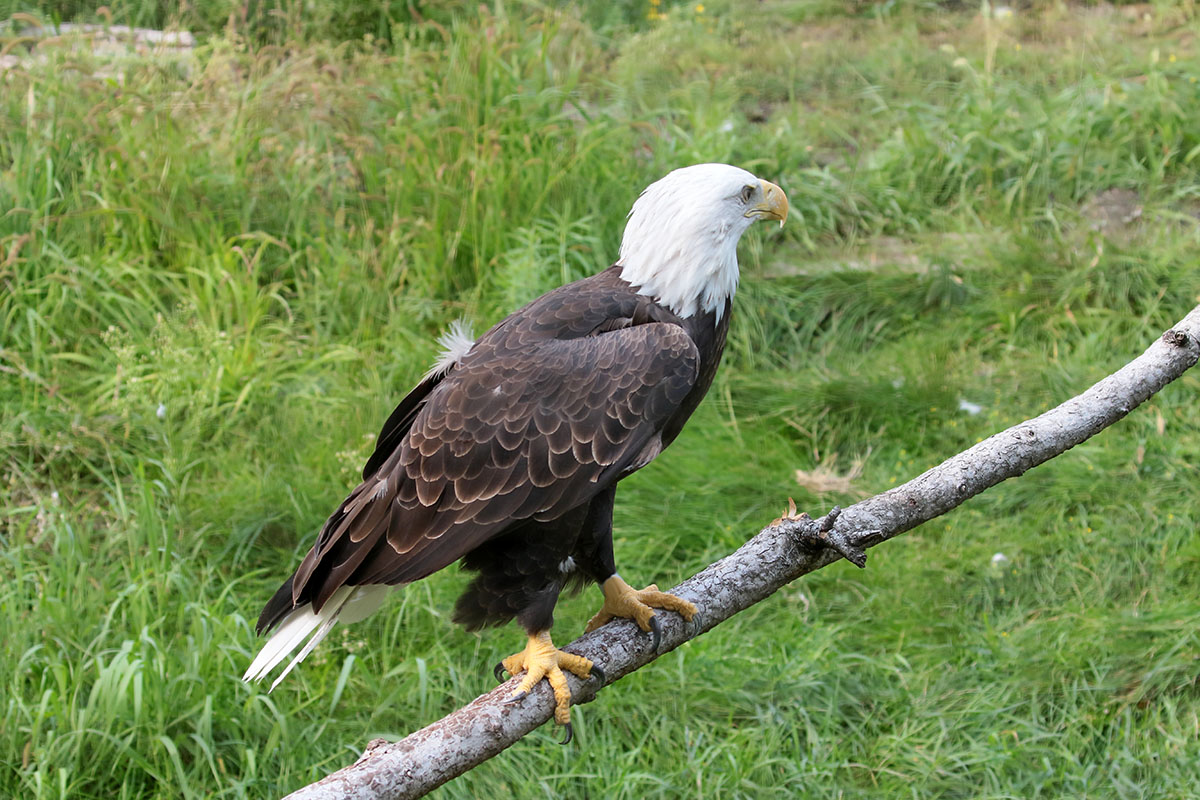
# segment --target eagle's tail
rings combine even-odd
[[[324,639],[336,622],[351,623],[359,621],[373,612],[380,606],[390,587],[385,585],[366,585],[362,586],[343,586],[336,590],[319,612],[313,612],[311,603],[300,605],[283,617],[280,625],[250,665],[243,677],[245,681],[258,681],[263,679],[307,639],[303,647],[271,685],[271,690]]]

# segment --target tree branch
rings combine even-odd
[[[662,644],[659,653],[649,652],[649,639],[630,621],[613,622],[574,641],[567,649],[590,658],[604,670],[609,684],[762,600],[795,579],[843,557],[866,561],[863,551],[945,513],[988,488],[1059,455],[1117,421],[1195,364],[1200,356],[1200,309],[1199,305],[1134,361],[1058,407],[1003,431],[940,464],[907,483],[816,521],[802,515],[765,528],[730,556],[716,562],[670,591],[698,605],[700,613],[690,625],[674,614],[662,614]],[[501,752],[553,716],[553,694],[544,681],[519,704],[503,704],[516,687],[515,678],[396,744],[375,739],[358,762],[288,796],[288,800],[417,798]],[[598,685],[568,676],[576,704],[594,699]]]

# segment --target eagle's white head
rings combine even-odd
[[[741,235],[756,219],[786,220],[789,201],[777,185],[761,180],[745,170],[725,164],[701,164],[675,170],[645,189],[635,202],[629,214],[618,261],[624,279],[637,287],[640,294],[650,296],[683,318],[714,310],[719,320],[727,300],[736,290],[739,275],[736,248]]]

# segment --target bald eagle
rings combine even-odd
[[[357,622],[378,608],[389,589],[417,581],[459,559],[476,575],[456,604],[454,619],[472,630],[516,619],[528,635],[527,647],[495,668],[525,676],[513,696],[520,699],[545,677],[555,691],[557,720],[570,740],[569,693],[563,669],[586,679],[599,670],[587,659],[556,649],[551,640],[552,614],[562,588],[573,577],[596,582],[603,589],[603,607],[587,626],[590,631],[615,617],[632,618],[658,647],[659,625],[654,609],[673,611],[690,620],[698,609],[690,602],[652,588],[636,591],[617,574],[612,541],[612,519],[617,482],[648,464],[676,438],[710,386],[723,351],[738,277],[736,243],[755,219],[785,220],[789,203],[780,187],[727,164],[704,164],[678,169],[646,188],[631,208],[616,264],[598,274],[551,291],[507,317],[473,342],[460,328],[443,338],[445,354],[387,418],[358,485],[325,522],[313,547],[262,610],[257,632],[275,631],[246,671],[244,680],[261,680],[299,648],[271,688],[311,652],[337,622]]]

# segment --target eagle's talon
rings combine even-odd
[[[582,656],[557,649],[552,641],[548,630],[530,634],[526,649],[501,661],[504,670],[515,676],[519,673],[524,674],[514,693],[502,703],[509,705],[518,703],[528,696],[542,680],[547,681],[553,691],[555,702],[554,719],[561,725],[569,724],[570,689],[564,672],[570,672],[582,680],[591,679],[594,666],[590,660]]]
[[[590,620],[586,628],[587,633],[595,630],[614,618],[632,619],[641,630],[651,634],[652,652],[657,653],[660,649],[662,637],[662,625],[654,609],[670,610],[679,613],[687,623],[697,615],[697,607],[690,602],[674,595],[660,591],[652,584],[642,591],[635,590],[617,575],[613,575],[602,584],[605,599],[602,609]]]
[[[504,674],[506,671],[502,662],[497,662],[493,670],[493,673],[498,683],[504,683],[506,679],[505,680]]]
[[[594,679],[602,686],[606,683],[607,676],[604,670],[593,662],[590,672],[589,680]]]
[[[564,738],[558,743],[561,745],[567,745],[573,740],[573,728],[572,723],[568,722],[562,725],[564,732]]]

